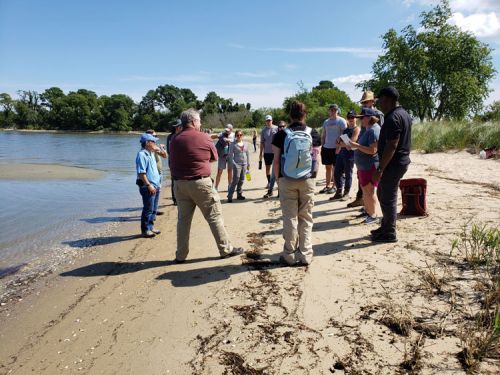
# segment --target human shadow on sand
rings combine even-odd
[[[114,222],[129,222],[140,221],[140,217],[121,217],[117,216],[113,217],[107,217],[103,216],[105,217],[85,218],[79,220],[82,221],[92,224],[96,224]]]
[[[94,237],[62,242],[62,244],[68,245],[74,248],[85,248],[93,246],[105,245],[137,239],[143,236],[140,234],[136,234],[132,235],[118,236],[98,237]]]
[[[142,210],[142,207],[131,207],[129,208],[115,208],[107,209],[107,212],[113,213],[128,212],[138,211]]]
[[[161,275],[156,278],[158,280],[170,280],[173,286],[178,287],[193,287],[207,284],[229,279],[230,277],[240,273],[258,269],[271,269],[283,267],[274,257],[263,256],[260,260],[252,261],[238,265],[233,264],[193,269],[170,271]]]
[[[108,276],[115,276],[130,273],[141,271],[148,269],[173,265],[176,263],[172,260],[165,260],[161,261],[128,262],[101,262],[84,266],[70,271],[59,274],[62,276],[85,277]],[[186,260],[185,264],[195,263],[220,259],[217,257],[206,257],[204,258],[192,259]]]

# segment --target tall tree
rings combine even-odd
[[[470,33],[462,31],[456,26],[448,23],[452,15],[448,0],[444,0],[430,11],[421,13],[421,27],[418,31],[411,25],[404,28],[400,35],[392,28],[383,37],[385,53],[379,57],[373,65],[373,78],[361,83],[359,87],[376,91],[387,85],[393,85],[400,91],[401,101],[410,112],[421,120],[462,119],[467,116],[480,111],[483,103],[490,91],[488,87],[489,83],[496,73],[493,67],[490,48]]]

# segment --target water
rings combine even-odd
[[[139,136],[133,135],[73,134],[0,132],[0,162],[54,164],[95,169],[105,172],[102,178],[91,180],[10,181],[0,179],[0,200],[2,209],[0,211],[0,276],[53,252],[64,252],[66,248],[79,248],[110,226],[123,221],[137,221],[138,232],[141,201],[135,183],[135,157],[139,147]]]

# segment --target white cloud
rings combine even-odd
[[[204,73],[202,74],[185,74],[169,76],[155,76],[137,75],[133,75],[129,76],[119,79],[119,81],[124,82],[142,81],[147,82],[163,82],[167,81],[176,82],[194,82],[205,81],[209,79],[208,74]]]
[[[333,78],[332,81],[338,88],[346,92],[353,101],[356,102],[360,99],[362,94],[362,90],[355,87],[356,84],[369,79],[373,76],[369,73],[364,73],[362,74],[351,75]]]
[[[468,31],[479,37],[493,37],[500,34],[500,22],[499,18],[496,13],[492,12],[488,13],[477,13],[466,16],[461,13],[457,12],[452,14],[451,23],[457,26],[464,31]]]
[[[268,72],[236,72],[235,75],[237,76],[253,78],[264,78],[276,75],[276,73],[271,71],[266,71]]]
[[[247,49],[255,51],[266,52],[300,53],[345,53],[354,55],[359,57],[366,58],[370,58],[377,57],[382,51],[379,49],[364,47],[355,48],[349,47],[305,47],[289,48],[277,47],[257,48],[253,48],[247,47],[237,44],[228,44],[227,46],[231,48],[243,49]]]

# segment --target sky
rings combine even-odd
[[[372,64],[382,51],[382,35],[392,27],[398,31],[408,24],[418,25],[420,12],[431,9],[438,0],[301,0],[258,0],[246,1],[212,0],[133,1],[129,0],[0,0],[0,92],[6,92],[15,97],[18,90],[34,90],[40,92],[55,85],[67,92],[83,88],[95,91],[98,95],[129,94],[137,103],[147,91],[165,83],[192,89],[201,100],[210,90],[241,103],[251,102],[253,108],[281,106],[284,98],[297,92],[300,81],[309,90],[321,80],[332,80],[334,84],[348,93],[352,100],[359,101],[361,94],[354,84],[370,77]],[[500,71],[500,0],[450,0],[453,13],[452,23],[474,34],[493,49],[493,62],[496,70]],[[500,100],[500,72],[490,86],[492,92],[486,103]]]

